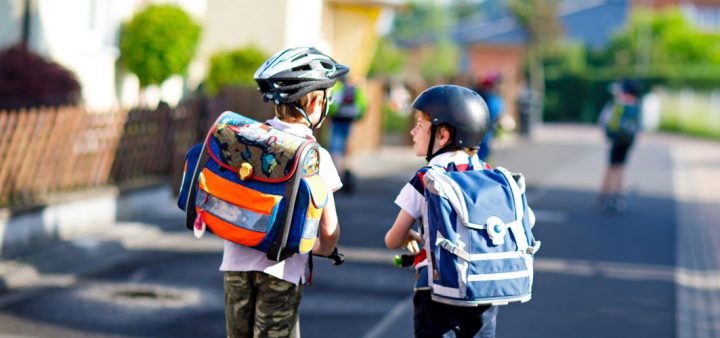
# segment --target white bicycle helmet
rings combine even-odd
[[[312,47],[297,47],[283,50],[277,53],[267,60],[254,74],[254,78],[258,85],[264,101],[271,101],[276,104],[287,103],[294,103],[295,107],[308,122],[313,129],[318,127],[322,122],[327,114],[328,104],[328,97],[325,97],[325,108],[320,120],[316,125],[312,124],[304,110],[297,105],[297,101],[310,92],[333,87],[337,79],[349,71],[347,66],[337,63],[334,59]]]

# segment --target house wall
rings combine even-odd
[[[22,29],[21,27],[22,23],[22,12],[23,0],[6,0],[4,1],[0,1],[0,49],[3,49],[17,42],[21,39]]]
[[[333,4],[328,12],[330,15],[325,18],[328,31],[333,33],[328,37],[334,47],[332,52],[335,59],[350,66],[352,74],[356,77],[365,78],[375,51],[377,40],[376,25],[382,11],[382,8],[378,6],[363,6],[355,5]]]
[[[522,71],[522,67],[524,55],[524,48],[516,46],[494,45],[482,44],[484,45],[473,45],[468,48],[468,71],[471,75],[476,83],[482,78],[483,74],[492,71],[499,71],[502,75],[502,80],[500,90],[505,106],[505,113],[520,121],[515,103],[520,92],[523,79]]]

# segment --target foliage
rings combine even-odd
[[[421,50],[420,73],[423,78],[433,80],[441,78],[446,78],[451,76],[457,74],[460,57],[460,50],[452,41],[447,38],[442,38],[437,40],[432,48]]]
[[[555,45],[555,48],[549,49],[545,54],[543,58],[543,64],[548,78],[554,78],[568,74],[581,74],[588,71],[588,51],[583,45],[567,41],[563,41]]]
[[[174,74],[184,75],[194,55],[200,35],[201,29],[199,25],[193,21],[187,13],[175,5],[151,5],[135,15],[129,22],[124,24],[121,30],[120,41],[121,60],[124,66],[138,77],[141,87],[161,83]]]
[[[533,92],[538,93],[538,101],[536,105],[532,105],[530,114],[535,117],[539,116],[542,112],[540,110],[544,105],[544,100],[546,96],[545,83],[545,70],[543,66],[543,57],[548,51],[553,49],[559,40],[562,32],[562,29],[557,17],[557,4],[558,0],[510,0],[509,5],[510,10],[520,24],[525,30],[529,39],[526,61],[529,77],[529,86]]]
[[[449,30],[456,21],[452,11],[434,1],[416,1],[410,1],[406,7],[397,13],[394,19],[391,38],[400,45],[406,47],[414,47],[419,54],[418,72],[426,79],[431,80],[456,74],[460,58],[459,49],[448,35]],[[403,63],[408,57],[403,57]]]
[[[407,60],[406,56],[389,37],[381,37],[378,42],[377,48],[370,66],[369,72],[369,76],[390,75],[399,75],[404,71]]]
[[[525,28],[530,44],[530,48],[540,49],[542,51],[548,48],[558,41],[563,34],[563,29],[558,19],[557,10],[558,0],[510,0],[508,4],[510,10],[523,28]]]
[[[254,87],[256,84],[253,78],[254,73],[263,63],[268,57],[255,46],[249,46],[244,48],[230,51],[215,53],[210,60],[210,66],[205,85],[206,92],[210,95],[216,95],[224,86]]]
[[[74,74],[69,70],[56,63],[46,60],[30,51],[23,44],[18,44],[0,52],[0,109],[12,109],[24,107],[53,106],[77,103],[79,101],[81,88]]]
[[[720,69],[720,33],[714,32],[703,32],[691,25],[680,10],[676,8],[672,8],[656,13],[639,10],[634,12],[628,29],[620,34],[615,36],[605,54],[603,65],[608,66],[617,65],[637,74],[665,74],[669,75],[679,74],[688,70],[702,72],[709,68]]]
[[[398,112],[390,108],[391,107],[387,104],[383,106],[383,128],[384,132],[389,133],[394,133],[403,134],[408,132],[409,117]]]
[[[452,23],[449,13],[433,1],[423,1],[411,0],[405,8],[396,13],[393,23],[392,32],[395,39],[402,42],[429,42],[441,35],[449,28]]]
[[[546,54],[544,60],[547,73],[547,93],[543,119],[552,120],[594,122],[604,103],[611,98],[607,88],[610,83],[625,77],[640,79],[646,89],[658,84],[671,89],[692,88],[696,90],[706,90],[720,87],[720,59],[718,55],[720,48],[720,34],[703,32],[693,27],[677,8],[658,12],[639,11],[634,12],[627,30],[615,36],[605,50],[592,52],[573,46],[565,48],[560,52]],[[663,124],[664,128],[672,130],[683,130],[695,133],[701,124],[687,125],[681,128],[666,120]],[[649,43],[645,44],[643,39],[649,39]]]

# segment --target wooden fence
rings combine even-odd
[[[0,207],[15,206],[30,206],[46,203],[49,197],[57,193],[84,189],[107,185],[142,184],[150,178],[168,179],[174,186],[178,186],[181,178],[185,152],[194,144],[200,142],[215,119],[225,110],[232,110],[260,121],[272,117],[271,105],[263,102],[255,89],[234,89],[221,92],[217,97],[210,99],[195,97],[185,100],[175,109],[161,103],[156,109],[136,108],[126,111],[120,110],[100,113],[90,112],[78,107],[43,108],[26,110],[0,111]],[[368,146],[368,130],[379,128],[379,109],[373,105],[370,121],[378,126],[369,128],[362,122],[356,137],[365,137],[363,145]]]
[[[103,114],[92,114],[75,107],[62,107],[0,112],[0,207],[12,204],[32,204],[54,192],[107,184],[123,122],[127,114],[119,111],[110,112]]]

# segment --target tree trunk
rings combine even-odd
[[[22,32],[21,40],[22,44],[25,48],[29,48],[30,38],[31,19],[32,5],[32,0],[24,0],[22,26],[21,28]]]
[[[545,81],[544,70],[542,62],[541,53],[535,48],[531,48],[528,60],[531,94],[533,104],[531,104],[531,123],[534,124],[541,123],[544,104],[545,92]]]

